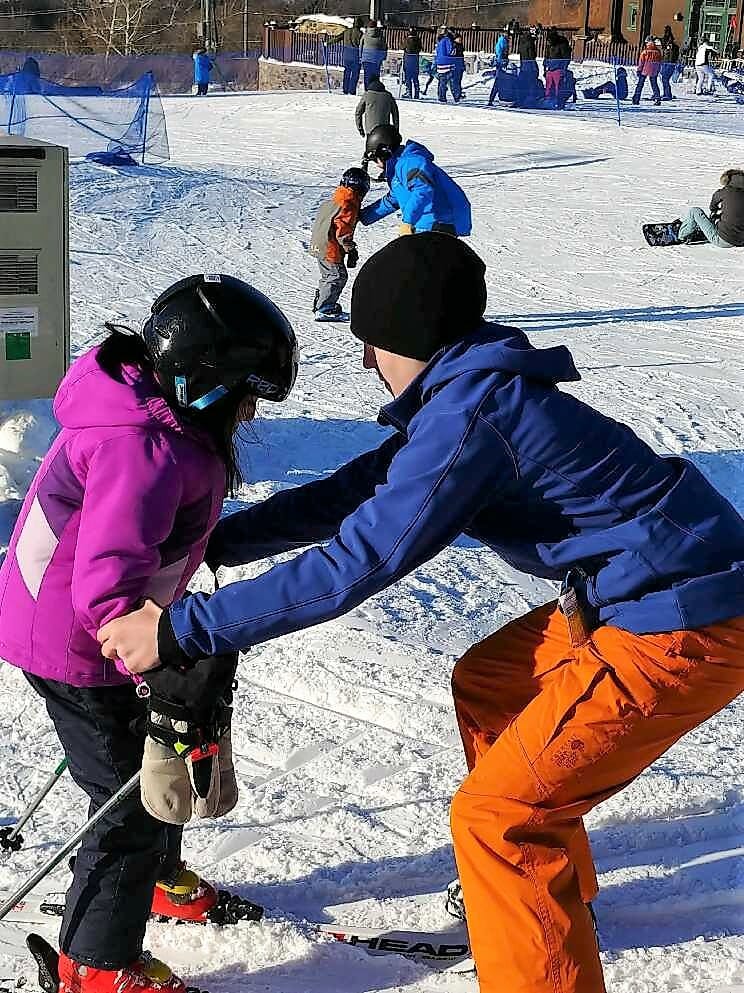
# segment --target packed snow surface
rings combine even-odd
[[[370,958],[359,950],[320,941],[302,920],[398,928],[447,929],[441,893],[454,872],[448,827],[448,801],[465,773],[447,685],[454,660],[468,644],[553,595],[549,584],[521,575],[473,542],[462,541],[345,618],[254,649],[241,662],[234,737],[242,800],[222,822],[196,824],[186,830],[186,856],[208,877],[270,907],[267,922],[233,931],[152,925],[150,945],[194,983],[217,993],[475,992],[475,979],[433,971],[398,957]],[[466,190],[474,205],[473,247],[488,261],[489,317],[524,328],[537,345],[569,344],[584,378],[571,389],[599,409],[628,423],[659,452],[687,454],[744,511],[744,300],[741,293],[742,253],[707,247],[648,249],[640,236],[641,222],[674,219],[689,203],[706,206],[722,169],[744,161],[744,138],[734,136],[744,110],[728,98],[716,104],[685,98],[659,112],[645,103],[618,129],[609,106],[561,113],[513,113],[479,107],[402,104],[402,132],[424,142]],[[265,289],[287,311],[302,344],[302,370],[290,402],[265,405],[244,446],[245,502],[322,476],[385,436],[374,417],[385,397],[375,377],[362,369],[360,347],[345,326],[314,325],[310,311],[317,270],[306,250],[315,209],[361,152],[350,98],[311,92],[165,100],[173,163],[125,172],[77,162],[71,168],[72,322],[76,353],[99,341],[104,320],[139,323],[153,297],[173,280],[193,271],[234,273]],[[744,794],[741,769],[743,706],[739,701],[697,730],[587,820],[603,886],[597,906],[608,984],[613,993],[701,993],[744,988]],[[60,749],[42,706],[12,667],[0,665],[0,812],[9,824],[58,761]],[[54,430],[47,401],[0,407],[0,545],[5,544],[21,498]],[[24,851],[0,858],[0,889],[13,887],[85,819],[86,804],[67,777],[29,827]],[[0,925],[0,978],[33,972],[12,953],[19,932]],[[357,234],[363,258],[397,234],[392,218]],[[234,571],[222,581],[255,575],[262,565]],[[65,871],[48,885],[64,886]]]

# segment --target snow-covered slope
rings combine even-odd
[[[320,943],[293,917],[395,927],[448,928],[440,894],[453,872],[447,820],[448,801],[464,772],[447,688],[452,664],[463,646],[551,595],[548,584],[519,575],[481,547],[463,541],[342,620],[257,648],[242,660],[234,742],[243,794],[238,808],[220,823],[193,826],[186,834],[188,856],[206,875],[276,909],[271,921],[235,935],[153,926],[151,947],[211,992],[332,993],[474,991],[476,982],[393,958],[371,959],[352,949]],[[648,250],[639,233],[642,221],[672,219],[690,202],[706,206],[721,170],[744,159],[744,139],[657,126],[661,112],[638,111],[636,126],[619,129],[605,113],[523,114],[430,104],[402,104],[403,132],[428,144],[471,196],[475,221],[472,243],[489,264],[489,316],[523,327],[539,344],[568,343],[583,374],[575,392],[631,425],[659,451],[688,454],[744,511],[744,346],[741,254],[707,247]],[[104,319],[140,322],[152,297],[174,279],[192,271],[226,271],[246,278],[273,295],[294,322],[304,352],[300,377],[291,401],[275,409],[266,404],[244,447],[248,501],[325,474],[384,435],[373,419],[384,397],[376,380],[361,368],[360,347],[345,328],[314,324],[309,313],[317,269],[306,250],[314,209],[361,151],[353,120],[354,100],[324,94],[259,94],[165,102],[174,161],[168,166],[125,173],[81,163],[72,166],[72,331],[77,352],[97,341]],[[737,703],[689,736],[627,790],[601,807],[588,821],[604,888],[597,907],[612,993],[704,993],[744,982],[744,793],[741,768],[743,705]],[[59,749],[43,709],[15,670],[0,665],[0,814],[12,819],[55,763]],[[0,545],[5,542],[28,479],[53,430],[46,402],[0,407]],[[0,861],[0,888],[10,888],[86,816],[81,794],[66,779],[28,830],[28,848]],[[358,232],[363,257],[395,235],[395,220]],[[695,122],[694,104],[683,100],[663,122]],[[18,968],[0,946],[0,979]]]

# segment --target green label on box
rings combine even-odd
[[[5,357],[7,361],[18,360],[27,360],[31,358],[31,336],[29,332],[9,332],[5,334]]]

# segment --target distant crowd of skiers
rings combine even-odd
[[[555,27],[548,28],[545,35],[544,80],[540,76],[537,59],[538,37],[543,28],[537,24],[524,29],[514,22],[499,32],[494,48],[492,67],[493,82],[488,104],[493,105],[496,99],[520,107],[545,107],[562,109],[570,100],[577,101],[576,80],[570,69],[572,50],[570,41]],[[419,99],[421,95],[420,74],[427,74],[423,90],[425,96],[433,81],[437,80],[437,99],[446,104],[449,92],[456,104],[463,99],[463,79],[466,67],[463,38],[456,30],[443,25],[438,32],[432,57],[424,55],[421,35],[415,27],[409,28],[403,48],[403,79],[406,99]],[[382,67],[389,53],[383,28],[374,20],[357,17],[343,33],[343,94],[355,95],[362,75],[365,93],[379,91]],[[661,38],[647,35],[637,66],[637,83],[631,99],[638,106],[647,80],[656,106],[674,99],[670,85],[681,73],[680,48],[668,24]],[[711,60],[720,55],[712,44],[704,40],[698,45],[695,57],[696,95],[713,94],[715,77]],[[627,69],[618,66],[613,79],[582,89],[584,98],[592,100],[607,95],[620,100],[628,99]],[[201,47],[193,54],[195,91],[197,95],[207,95],[212,72],[216,66],[214,55]],[[518,63],[510,60],[510,37]]]

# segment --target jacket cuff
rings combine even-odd
[[[158,655],[163,666],[185,669],[192,669],[197,660],[190,657],[180,646],[177,639],[171,622],[169,610],[165,609],[162,613],[158,624],[157,639]]]

